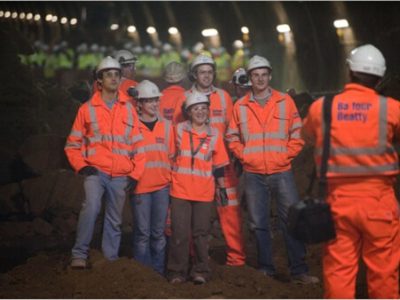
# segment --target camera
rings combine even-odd
[[[127,91],[128,95],[134,98],[137,98],[138,94],[139,94],[137,90],[134,86],[132,86],[128,88]]]

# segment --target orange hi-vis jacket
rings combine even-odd
[[[220,134],[224,136],[230,120],[232,116],[232,112],[233,104],[231,96],[224,90],[217,88],[213,86],[210,95],[209,93],[210,107],[210,125],[218,129]],[[187,98],[187,96],[196,90],[195,85],[193,85],[191,89],[187,90],[185,94]]]
[[[213,201],[215,190],[215,181],[212,171],[217,168],[223,167],[229,164],[229,159],[223,142],[223,138],[219,132],[214,128],[208,125],[207,132],[197,133],[192,127],[190,121],[186,121],[176,125],[175,136],[176,154],[172,174],[172,181],[170,195],[174,197],[187,200],[209,202]],[[195,155],[191,155],[196,149],[200,149]],[[191,135],[193,143],[191,148]]]
[[[162,91],[162,95],[160,98],[159,108],[161,116],[166,119],[172,122],[173,126],[180,122],[184,121],[182,113],[182,106],[185,100],[185,89],[178,85],[171,85],[166,88]]]
[[[143,175],[139,181],[134,192],[135,194],[148,193],[159,190],[171,183],[171,168],[172,170],[171,160],[174,154],[175,148],[174,144],[173,125],[167,120],[159,119],[156,123],[152,131],[142,122],[139,122],[139,127],[144,139],[143,145],[138,149],[138,153],[146,153],[146,160],[145,169]]]
[[[300,137],[300,131],[302,124],[298,111],[292,98],[288,95],[275,90],[271,89],[271,96],[264,107],[261,106],[254,100],[252,92],[247,94],[236,102],[233,109],[233,115],[226,136],[229,148],[233,153],[241,162],[245,171],[262,174],[271,174],[286,171],[291,168],[291,161],[302,149],[304,142]]]
[[[399,173],[398,162],[398,156],[392,142],[400,138],[400,105],[397,100],[377,94],[374,90],[355,83],[346,84],[343,92],[335,96],[332,106],[331,141],[331,146],[328,164],[327,177],[352,177],[382,175],[395,175]],[[319,98],[311,105],[302,130],[305,139],[312,138],[315,142],[315,159],[318,169],[320,168],[323,140],[323,130],[324,126],[322,115],[323,98]]]
[[[65,148],[65,152],[72,167],[77,171],[86,166],[92,166],[114,177],[119,176],[129,176],[137,180],[140,178],[144,171],[145,161],[145,154],[137,152],[143,142],[143,138],[139,130],[137,113],[127,97],[122,93],[118,91],[118,100],[110,110],[102,99],[100,90],[94,94],[90,100],[85,103],[80,107],[67,140]]]

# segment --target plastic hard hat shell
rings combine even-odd
[[[166,82],[171,83],[175,83],[179,82],[185,78],[186,74],[184,66],[180,63],[173,61],[169,63],[168,63],[165,68],[165,73],[164,78]]]
[[[119,62],[115,59],[110,56],[107,56],[100,62],[96,70],[97,75],[101,71],[109,69],[114,69],[121,70],[121,66]]]
[[[255,55],[249,61],[247,69],[247,72],[249,72],[254,69],[263,68],[267,68],[271,70],[272,70],[272,67],[269,61],[265,58],[261,56]]]
[[[363,73],[373,75],[380,77],[384,76],[386,69],[386,64],[385,59],[381,52],[377,48],[370,44],[367,44],[356,48],[352,50],[347,60],[347,62],[351,71]]]
[[[138,93],[138,99],[147,99],[154,98],[162,96],[162,94],[156,84],[148,80],[142,80],[136,87],[136,89]]]
[[[118,62],[122,65],[128,64],[132,64],[136,63],[137,59],[137,57],[132,54],[133,53],[127,50],[120,50],[116,52],[115,57]]]
[[[184,106],[186,111],[192,106],[196,104],[200,104],[204,103],[209,105],[210,103],[210,102],[207,96],[204,94],[197,92],[193,92],[195,93],[192,93],[186,98]]]
[[[215,69],[215,63],[213,59],[209,56],[201,54],[202,55],[198,55],[193,61],[191,65],[191,70],[193,71],[197,66],[205,64],[208,64],[214,67]]]

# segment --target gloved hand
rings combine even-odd
[[[96,175],[98,174],[98,170],[95,167],[91,166],[86,166],[82,168],[78,171],[78,174],[84,175],[85,176]]]
[[[227,193],[226,188],[221,188],[220,186],[217,191],[220,205],[223,206],[227,206],[228,204],[228,197]]]
[[[128,183],[125,189],[125,192],[129,194],[133,193],[137,185],[137,180],[131,177],[128,177]]]

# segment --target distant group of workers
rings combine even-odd
[[[102,251],[106,259],[113,260],[118,258],[121,235],[122,212],[126,197],[130,199],[134,223],[133,234],[133,258],[164,276],[172,284],[180,284],[189,280],[202,285],[211,279],[208,250],[212,208],[215,203],[226,244],[226,264],[235,267],[245,266],[246,258],[238,182],[243,179],[244,197],[247,205],[249,230],[254,233],[257,247],[257,269],[266,276],[276,278],[272,247],[270,209],[272,200],[276,200],[278,217],[288,254],[288,266],[292,281],[301,284],[316,284],[320,279],[310,275],[306,260],[306,246],[287,231],[288,207],[300,201],[291,165],[307,141],[314,144],[316,166],[320,166],[324,123],[321,110],[324,97],[314,101],[303,124],[292,96],[271,88],[272,65],[264,56],[255,55],[234,72],[231,81],[235,88],[235,96],[214,85],[218,72],[216,61],[210,55],[199,54],[191,61],[189,75],[180,61],[169,62],[164,69],[164,78],[168,85],[162,92],[155,83],[147,79],[138,83],[133,79],[136,61],[134,54],[125,49],[101,60],[96,70],[96,80],[92,97],[80,107],[65,146],[65,152],[74,170],[84,176],[85,197],[79,217],[76,241],[72,251],[71,268],[86,268],[96,219],[100,211],[103,195],[105,204]],[[324,298],[354,298],[358,262],[361,257],[366,265],[369,296],[373,298],[399,298],[399,258],[400,254],[399,209],[393,190],[394,177],[399,173],[398,158],[393,142],[400,137],[400,106],[399,101],[376,94],[374,89],[385,73],[385,59],[379,50],[370,44],[353,49],[348,58],[350,82],[334,99],[332,112],[331,151],[328,163],[328,195],[326,201],[331,205],[337,237],[324,245],[323,260]],[[188,75],[193,85],[185,91],[181,84]],[[234,167],[239,163],[243,169],[242,174]],[[355,118],[355,114],[363,114],[364,118]]]
[[[199,42],[194,45],[190,51],[187,47],[181,49],[180,51],[170,43],[161,44],[157,47],[149,45],[142,47],[131,42],[125,43],[124,49],[129,51],[137,58],[136,69],[136,76],[151,79],[162,77],[162,73],[168,63],[174,61],[182,63],[186,66],[190,65],[194,58],[200,53],[208,55],[213,58],[216,63],[218,82],[229,82],[232,71],[246,64],[248,60],[249,51],[240,40],[233,42],[233,55],[229,54],[227,50],[223,46],[206,48],[204,44]],[[61,41],[60,43],[50,46],[38,40],[34,42],[33,47],[34,53],[27,55],[20,55],[20,58],[23,63],[39,70],[46,79],[56,79],[58,74],[69,70],[80,71],[91,71],[95,69],[103,58],[109,55],[114,57],[116,52],[115,47],[100,45],[94,43],[90,45],[83,43],[79,44],[76,48],[70,46],[67,41]]]

